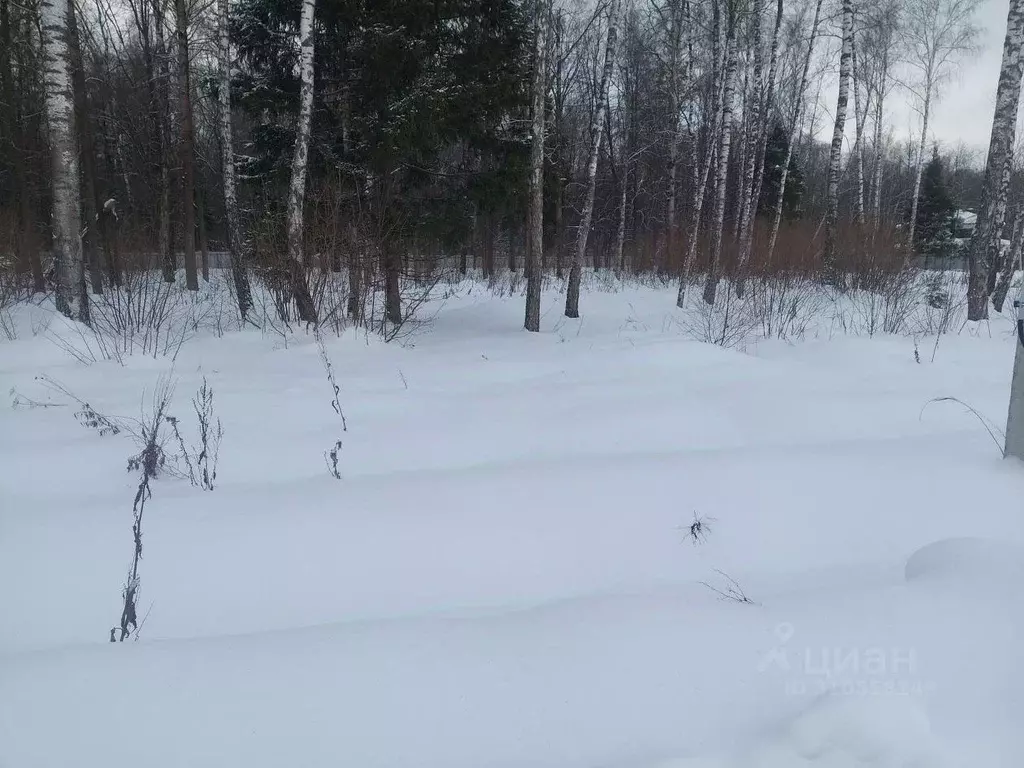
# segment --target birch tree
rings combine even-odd
[[[713,29],[711,54],[713,78],[711,120],[708,126],[708,137],[703,161],[698,168],[696,141],[691,141],[691,164],[693,176],[693,192],[686,253],[677,294],[676,306],[683,309],[685,302],[685,292],[696,256],[700,224],[711,168],[717,158],[719,138],[723,123],[724,99],[724,74],[726,63],[722,55],[723,41],[725,37],[720,6],[717,0],[712,5]]]
[[[670,260],[673,256],[676,244],[678,184],[678,164],[682,130],[682,116],[681,105],[683,92],[686,87],[689,72],[683,72],[683,49],[684,31],[688,25],[689,17],[689,4],[687,0],[669,0],[663,13],[667,14],[669,86],[668,113],[669,121],[668,192],[666,218],[667,240],[667,255]]]
[[[193,118],[188,31],[188,9],[185,0],[175,0],[178,79],[180,102],[180,136],[179,140],[183,221],[182,226],[186,289],[194,291],[198,290],[198,280],[195,244],[195,186]]]
[[[170,90],[171,80],[168,63],[169,53],[164,32],[164,12],[161,0],[153,0],[152,5],[155,39],[155,48],[150,76],[152,94],[157,115],[157,132],[160,158],[159,159],[158,248],[161,260],[164,280],[173,284],[176,275],[177,263],[171,236],[171,125]]]
[[[586,184],[585,197],[568,279],[565,316],[571,318],[579,318],[579,299],[582,270],[593,212],[596,186],[597,165],[605,122],[609,86],[614,65],[617,36],[618,15],[620,0],[610,0],[604,43],[605,57],[591,122],[590,148],[586,170]]]
[[[780,32],[784,10],[784,0],[777,0],[777,7],[772,39],[767,83],[762,106],[759,112],[759,120],[757,144],[753,157],[752,182],[740,230],[740,245],[737,270],[738,277],[736,286],[738,298],[743,297],[744,274],[752,249],[755,215],[763,183],[764,162],[775,100]]]
[[[1010,0],[995,106],[986,165],[981,207],[968,253],[969,268],[968,287],[968,320],[980,320],[988,317],[988,274],[999,248],[1005,215],[1008,176],[1016,134],[1016,127],[1024,64],[1024,0]],[[1015,364],[1014,381],[1016,382],[1018,365]],[[1016,353],[1019,361],[1020,348]]]
[[[737,64],[737,15],[736,0],[726,0],[726,47],[722,89],[723,101],[718,147],[715,207],[713,215],[709,264],[703,295],[704,301],[709,305],[713,305],[715,301],[719,276],[719,264],[723,234],[733,121]]]
[[[545,131],[547,33],[550,20],[546,0],[536,0],[534,38],[534,64],[531,82],[531,143],[529,179],[528,222],[529,227],[528,254],[529,264],[524,328],[531,332],[540,332],[540,304],[543,276],[543,211],[544,207],[543,174]]]
[[[231,53],[229,29],[229,0],[217,0],[217,27],[219,74],[218,91],[219,127],[222,161],[222,169],[228,241],[232,275],[240,317],[244,325],[252,303],[251,291],[243,257],[244,248],[237,199],[231,100]]]
[[[835,274],[838,227],[838,198],[842,148],[845,130],[852,66],[853,34],[853,0],[842,0],[842,45],[840,59],[839,86],[830,154],[827,191],[825,226],[825,244],[823,258],[823,266],[826,273],[838,278]]]
[[[978,30],[972,22],[979,0],[914,0],[905,6],[904,23],[902,29],[908,55],[908,64],[913,74],[907,85],[909,91],[914,95],[921,118],[921,129],[918,141],[914,182],[911,200],[911,209],[906,242],[909,255],[914,246],[915,229],[930,117],[934,101],[938,99],[941,86],[949,79],[959,58],[974,48]]]
[[[44,87],[46,114],[49,137],[52,177],[52,250],[55,272],[55,296],[57,309],[67,317],[89,323],[89,305],[84,272],[79,199],[79,156],[76,138],[74,100],[69,44],[71,16],[70,0],[40,0],[39,9],[44,59]]]
[[[300,91],[300,105],[297,123],[288,200],[287,225],[288,269],[291,292],[301,321],[316,324],[317,314],[309,292],[304,269],[304,205],[314,88],[314,32],[315,0],[302,0],[299,34],[300,54],[299,61]]]
[[[790,125],[790,134],[785,157],[780,170],[780,180],[773,211],[773,215],[766,258],[766,262],[771,262],[776,244],[783,211],[786,185],[794,147],[798,138],[809,72],[820,22],[823,0],[816,0],[814,15],[810,31],[809,41],[800,76],[794,96],[793,113]]]

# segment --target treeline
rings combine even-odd
[[[329,311],[364,323],[367,303],[380,296],[385,323],[400,324],[408,308],[404,287],[449,269],[526,272],[529,280],[527,328],[536,329],[541,272],[568,277],[567,315],[578,314],[579,273],[587,267],[679,277],[680,295],[702,280],[704,300],[713,304],[724,278],[740,294],[746,281],[789,270],[842,286],[903,272],[922,245],[916,234],[924,169],[933,152],[927,121],[949,75],[975,45],[974,0],[603,0],[596,5],[570,0],[102,0],[0,0],[0,250],[8,277],[25,293],[54,290],[61,311],[88,322],[89,295],[119,289],[125,274],[153,270],[194,290],[209,273],[211,251],[227,251],[240,314],[249,312],[252,279],[272,289],[279,313],[315,324]],[[963,207],[989,205],[983,176],[961,157],[950,156],[946,173]],[[888,114],[894,102],[910,101],[922,116],[921,132],[910,141],[895,141]],[[325,286],[342,276],[339,306],[325,306]],[[996,236],[1013,224],[1005,212]]]

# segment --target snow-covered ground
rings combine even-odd
[[[674,290],[635,287],[583,296],[583,321],[559,320],[560,295],[545,295],[544,334],[521,331],[522,300],[469,289],[433,308],[434,320],[400,344],[353,332],[326,339],[349,429],[343,434],[315,341],[305,333],[202,335],[183,344],[176,360],[139,356],[84,366],[53,343],[60,324],[42,309],[18,310],[19,339],[0,344],[0,387],[11,399],[0,412],[0,764],[1,768],[146,767],[571,768],[1018,767],[1024,763],[1024,667],[1019,650],[1024,633],[1024,467],[1005,462],[981,423],[957,403],[928,400],[956,396],[1002,427],[1014,346],[1009,324],[1001,320],[943,336],[932,361],[934,338],[836,333],[834,321],[818,323],[791,341],[747,339],[733,350],[697,342],[674,305]],[[132,548],[131,505],[139,474],[125,471],[133,439],[82,427],[50,378],[107,416],[143,416],[160,377],[174,369],[173,415],[194,435],[190,400],[205,375],[225,430],[215,491],[203,492],[172,476],[156,480],[145,514],[139,640],[110,645]],[[323,454],[341,437],[340,482],[329,475]],[[721,599],[734,588],[752,602]]]

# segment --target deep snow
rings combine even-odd
[[[266,336],[254,331],[189,340],[173,365],[175,414],[191,429],[189,400],[205,375],[225,429],[217,488],[206,494],[173,477],[157,480],[146,512],[140,612],[147,614],[139,642],[108,644],[131,551],[131,501],[138,477],[124,468],[135,447],[126,434],[101,436],[75,422],[73,406],[4,408],[0,421],[0,767],[11,768],[118,765],[511,768],[882,766],[908,768],[1020,766],[1024,760],[1024,666],[1021,662],[1024,467],[1003,461],[985,429],[957,403],[926,403],[934,397],[956,396],[1002,427],[1014,346],[1009,327],[999,321],[943,337],[934,361],[904,336],[844,336],[820,329],[795,342],[750,339],[740,351],[698,343],[682,332],[672,289],[634,288],[585,295],[583,321],[557,321],[560,296],[545,295],[545,334],[521,332],[522,299],[497,299],[477,289],[446,301],[429,325],[400,345],[353,332],[327,341],[350,431],[342,434],[316,344],[308,335]],[[45,374],[108,415],[138,417],[171,361],[137,356],[83,367],[50,342],[60,324],[39,308],[18,318],[23,338],[0,345],[0,385],[12,401],[67,402],[35,377]],[[341,482],[329,477],[322,454],[342,437]],[[718,599],[732,577],[753,603]],[[686,536],[696,515],[708,525],[701,542]]]

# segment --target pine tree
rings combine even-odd
[[[777,203],[782,182],[782,168],[788,156],[789,162],[785,188],[782,195],[782,218],[793,219],[799,217],[804,188],[803,177],[796,157],[790,150],[790,142],[788,133],[781,123],[776,121],[773,125],[766,144],[761,192],[758,204],[758,215],[764,217],[771,216]]]
[[[941,247],[950,234],[950,221],[956,207],[953,201],[946,183],[943,162],[937,147],[933,147],[932,157],[923,170],[921,189],[917,210],[915,243],[920,251],[932,252]]]

